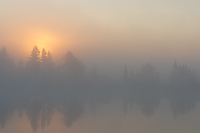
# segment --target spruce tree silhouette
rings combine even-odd
[[[0,51],[0,127],[3,129],[6,125],[7,122],[11,117],[14,111],[14,101],[15,95],[13,94],[16,94],[16,89],[14,89],[15,84],[15,80],[13,74],[14,76],[14,64],[10,58],[5,47],[3,47]],[[13,93],[10,93],[11,92]]]
[[[74,56],[71,51],[70,51],[66,53],[63,59],[64,59],[64,63],[63,66],[70,75],[80,75],[84,73],[84,70],[85,68],[81,61],[79,61],[79,59]]]
[[[195,74],[186,66],[177,65],[177,63],[175,60],[173,67],[169,81],[169,89],[167,90],[168,92],[168,96],[173,113],[173,114],[175,118],[179,115],[181,114],[185,114],[191,110],[196,106],[196,104],[198,101],[199,87],[197,79]]]
[[[66,53],[63,59],[64,59],[64,64],[62,66],[64,79],[66,79],[62,82],[65,82],[67,88],[75,88],[79,89],[83,87],[84,74],[85,68],[81,61],[72,54],[73,53],[69,51],[69,52]]]
[[[29,59],[27,63],[27,67],[32,70],[35,71],[39,70],[41,68],[40,64],[41,66],[40,52],[37,46],[34,46],[33,51],[32,49],[31,56],[30,55]]]
[[[45,49],[42,50],[41,59],[40,58],[40,52],[36,45],[32,50],[26,68],[21,60],[18,67],[15,66],[7,52],[4,46],[0,51],[0,127],[4,128],[8,121],[15,112],[19,112],[20,118],[25,112],[30,121],[33,131],[36,131],[40,124],[42,129],[48,126],[55,111],[60,112],[63,116],[65,125],[69,127],[84,114],[85,108],[90,107],[95,111],[99,105],[108,103],[108,102],[116,100],[123,100],[124,112],[135,103],[139,106],[142,112],[147,115],[152,115],[159,104],[160,98],[168,98],[174,117],[176,117],[181,114],[185,114],[192,110],[200,100],[199,96],[200,92],[199,87],[199,82],[196,77],[195,73],[186,66],[178,65],[175,60],[172,71],[167,86],[160,83],[160,77],[155,67],[150,63],[145,64],[138,73],[134,75],[133,73],[128,71],[126,67],[124,69],[124,78],[120,81],[106,75],[100,74],[97,71],[95,67],[88,73],[85,72],[85,68],[81,61],[72,54],[72,52],[67,52],[64,57],[64,63],[59,67],[55,67],[52,56],[50,52],[47,53]],[[166,87],[165,92],[161,89]]]
[[[142,112],[147,115],[152,115],[154,112],[156,107],[158,107],[160,99],[160,93],[159,86],[160,82],[159,75],[155,68],[151,63],[147,63],[142,67],[140,72],[138,74],[138,82],[140,91],[139,92],[140,97],[138,103],[138,104],[141,108]]]
[[[47,69],[47,54],[45,49],[43,47],[42,51],[41,64],[43,69]]]
[[[55,63],[53,62],[53,58],[51,53],[49,52],[51,51],[48,51],[47,58],[47,67],[48,71],[52,72],[55,67]]]

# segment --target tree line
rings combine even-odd
[[[175,61],[172,67],[171,73],[169,77],[166,81],[162,82],[158,71],[153,64],[149,63],[144,64],[138,72],[134,73],[128,70],[126,66],[122,69],[123,75],[122,80],[118,80],[110,77],[109,76],[98,72],[96,67],[94,67],[88,72],[85,71],[86,68],[82,62],[69,51],[63,57],[63,64],[57,67],[53,61],[53,57],[49,51],[48,52],[43,48],[41,53],[36,45],[32,50],[27,62],[26,64],[21,60],[17,68],[8,54],[4,46],[0,51],[0,125],[3,129],[15,110],[19,113],[19,116],[26,114],[30,120],[30,124],[35,132],[40,125],[42,129],[49,124],[53,115],[56,111],[61,113],[64,118],[64,123],[69,127],[84,114],[85,107],[90,107],[94,113],[100,103],[108,103],[112,100],[122,101],[123,108],[125,113],[132,108],[139,107],[144,114],[148,116],[154,114],[155,110],[159,106],[161,99],[167,99],[170,104],[174,118],[175,118],[179,115],[185,114],[193,109],[200,100],[199,95],[200,97],[199,81],[196,76],[195,73],[186,66],[180,65]]]

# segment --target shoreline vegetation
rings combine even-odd
[[[139,107],[143,114],[149,116],[154,114],[155,110],[159,106],[161,99],[168,99],[174,118],[175,118],[182,114],[185,114],[192,110],[200,100],[200,82],[196,77],[195,73],[186,66],[180,65],[175,61],[172,65],[171,75],[164,81],[161,81],[159,73],[153,64],[147,63],[143,65],[139,72],[135,73],[128,71],[126,65],[122,71],[123,75],[122,80],[117,80],[103,74],[99,74],[96,68],[94,67],[88,72],[85,71],[85,67],[83,63],[69,51],[63,56],[63,64],[57,67],[53,61],[53,57],[49,51],[48,52],[43,48],[41,52],[35,45],[30,55],[29,59],[26,64],[21,60],[17,67],[9,57],[5,47],[0,50],[0,124],[1,128],[4,128],[8,120],[16,110],[21,117],[25,113],[30,121],[33,131],[36,131],[39,127],[39,123],[41,123],[42,130],[47,125],[49,125],[51,119],[56,110],[64,116],[64,124],[69,127],[84,114],[86,106],[95,111],[99,104],[106,104],[113,100],[122,100],[124,113],[135,104]]]

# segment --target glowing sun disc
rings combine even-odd
[[[37,46],[40,51],[42,51],[43,47],[46,51],[48,51],[52,52],[57,44],[59,43],[59,39],[54,35],[49,33],[41,32],[36,32],[32,34],[29,39],[29,48],[31,51],[33,47],[36,46]]]

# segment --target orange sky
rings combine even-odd
[[[34,45],[38,45],[41,51],[43,47],[48,51],[49,50],[53,55],[55,60],[60,60],[66,51],[70,50],[73,52],[80,58],[87,61],[91,60],[92,61],[98,60],[103,62],[109,59],[114,61],[118,59],[130,61],[130,59],[141,60],[157,60],[157,58],[169,59],[186,59],[188,60],[200,58],[199,50],[200,46],[200,25],[200,11],[199,7],[200,3],[198,0],[191,1],[187,0],[181,1],[182,0],[167,1],[155,0],[147,1],[149,0],[135,1],[130,0],[116,1],[105,1],[77,0],[73,1],[57,0],[22,0],[18,1],[12,0],[2,0],[0,7],[0,46],[6,46],[9,53],[15,60],[22,59],[26,61]]]

